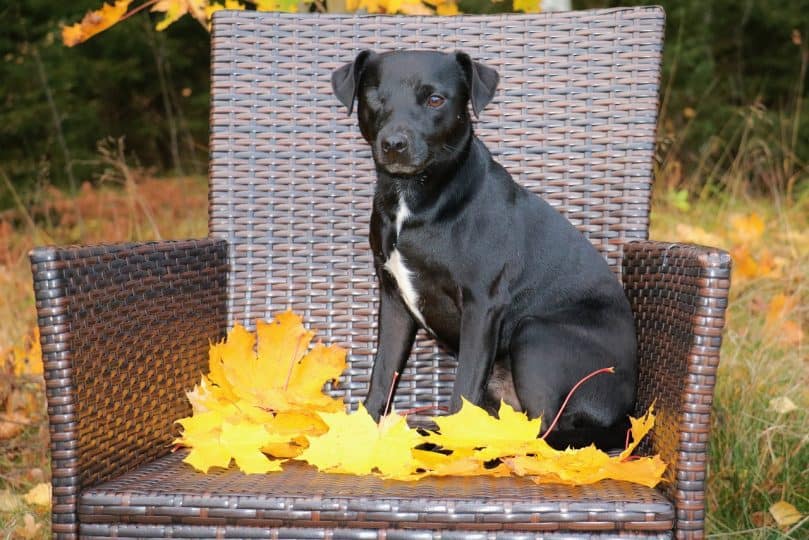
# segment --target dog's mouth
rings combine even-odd
[[[382,169],[390,174],[400,176],[411,176],[420,174],[430,165],[430,157],[429,152],[419,152],[415,155],[409,152],[393,155],[374,149],[373,155],[375,163]]]
[[[411,176],[419,174],[426,168],[426,164],[420,164],[416,165],[412,164],[407,164],[395,162],[389,163],[385,163],[377,161],[377,164],[386,171],[391,174],[399,176]]]

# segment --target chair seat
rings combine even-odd
[[[670,538],[675,512],[672,503],[656,490],[621,481],[603,481],[589,486],[537,485],[527,479],[479,477],[453,478],[429,478],[414,482],[388,481],[375,478],[325,474],[297,461],[286,464],[283,472],[261,475],[245,475],[234,469],[213,471],[205,476],[183,463],[184,450],[161,458],[112,480],[85,490],[80,496],[79,509],[82,537],[146,537],[165,536],[184,537],[295,538],[517,538],[517,531],[536,531],[544,537],[567,537],[571,532],[599,538],[618,536]],[[443,529],[438,537],[432,529]]]

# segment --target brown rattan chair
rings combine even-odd
[[[54,487],[53,530],[56,537],[437,538],[702,537],[704,524],[704,492],[711,405],[729,285],[730,257],[717,249],[647,240],[664,13],[657,7],[564,13],[442,18],[273,14],[223,11],[215,15],[213,34],[209,239],[37,249],[31,255],[46,372]],[[624,283],[636,315],[641,365],[637,411],[643,411],[656,399],[657,423],[644,452],[658,452],[669,464],[666,480],[657,490],[612,480],[578,488],[536,484],[520,478],[444,478],[409,483],[319,473],[299,463],[281,473],[247,476],[231,469],[203,476],[182,463],[183,452],[170,454],[174,420],[190,413],[185,394],[207,368],[207,346],[236,321],[248,325],[291,307],[324,339],[349,349],[350,367],[334,392],[353,406],[365,395],[374,346],[376,288],[366,236],[375,178],[368,149],[330,89],[330,73],[364,48],[463,49],[500,71],[502,84],[493,103],[482,114],[477,131],[514,177],[563,211],[602,252]],[[397,408],[446,404],[452,384],[454,361],[422,336],[398,390]]]

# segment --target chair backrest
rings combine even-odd
[[[367,236],[375,178],[369,149],[359,135],[356,123],[332,94],[329,74],[367,48],[380,51],[405,48],[465,51],[499,71],[502,83],[493,102],[482,113],[475,130],[514,178],[563,212],[604,255],[618,274],[623,242],[647,238],[651,175],[657,113],[659,71],[664,15],[659,7],[636,8],[528,15],[412,17],[216,12],[213,27],[210,193],[210,235],[229,240],[228,321],[253,327],[256,320],[290,308],[301,314],[324,341],[348,346],[351,365],[338,389],[351,404],[365,396],[375,343],[376,288]],[[455,363],[422,336],[401,379],[395,403],[398,409],[446,403],[451,391]]]

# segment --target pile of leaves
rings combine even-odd
[[[194,415],[178,420],[183,434],[174,443],[191,449],[184,461],[203,473],[214,467],[228,467],[232,460],[244,473],[262,473],[279,470],[286,459],[302,460],[325,472],[361,475],[374,474],[390,479],[414,481],[427,476],[465,475],[526,476],[539,483],[587,484],[608,478],[626,480],[653,487],[659,483],[666,466],[658,456],[640,457],[630,455],[655,423],[652,408],[640,419],[631,419],[631,441],[620,455],[612,457],[592,446],[580,449],[554,450],[539,436],[541,419],[533,420],[502,402],[497,419],[465,400],[458,414],[433,418],[438,431],[417,430],[408,426],[406,416],[392,411],[376,423],[361,404],[353,414],[346,413],[344,403],[322,392],[327,382],[335,383],[345,367],[345,349],[318,343],[309,350],[314,333],[305,329],[299,316],[287,311],[269,323],[258,322],[255,336],[237,323],[224,341],[211,345],[209,372],[188,395]]]

